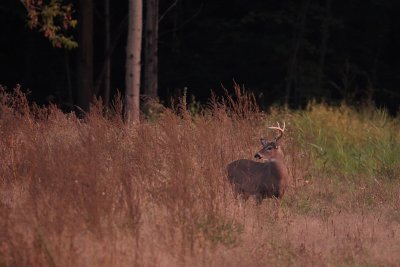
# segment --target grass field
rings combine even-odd
[[[83,120],[72,114],[64,114],[55,107],[43,108],[28,104],[24,95],[19,92],[10,93],[0,92],[0,266],[400,266],[400,117],[389,117],[385,111],[371,108],[354,109],[345,105],[335,107],[313,103],[305,110],[297,111],[277,108],[260,113],[250,96],[242,93],[232,98],[211,100],[206,109],[193,113],[183,100],[175,109],[163,109],[138,125],[124,125],[121,118],[121,101],[115,100],[113,109],[106,111],[97,102]],[[290,176],[290,188],[281,201],[269,199],[257,206],[252,198],[244,204],[234,198],[226,178],[225,166],[235,159],[252,157],[260,148],[259,137],[271,137],[276,134],[266,128],[278,121],[286,121],[286,131],[282,143]]]

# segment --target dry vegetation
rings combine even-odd
[[[246,94],[224,101],[213,100],[207,109],[200,113],[192,114],[183,104],[174,110],[166,109],[155,118],[144,120],[141,124],[128,126],[121,121],[121,102],[115,101],[113,110],[105,112],[100,104],[96,104],[83,120],[72,114],[64,114],[55,107],[45,108],[29,106],[24,95],[17,91],[10,93],[1,91],[0,99],[0,266],[312,266],[400,266],[400,118],[391,118],[382,111],[369,109],[358,111],[345,106],[335,108],[312,103],[306,111],[293,111],[274,109],[267,113],[260,113]],[[234,199],[226,178],[225,167],[230,161],[240,158],[251,158],[259,148],[259,137],[274,135],[266,128],[277,120],[286,120],[287,131],[283,145],[291,178],[291,187],[281,202],[269,198],[257,207],[254,200],[242,203]]]

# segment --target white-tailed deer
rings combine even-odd
[[[271,197],[281,198],[284,194],[288,184],[288,176],[287,169],[285,165],[284,156],[278,141],[283,135],[285,128],[285,122],[282,129],[278,123],[278,127],[269,127],[269,129],[274,129],[279,131],[279,135],[270,141],[263,138],[260,140],[263,147],[260,151],[255,154],[255,158],[265,160],[265,162],[258,162],[245,159],[241,159],[234,161],[227,166],[228,179],[231,184],[236,195],[242,195],[245,200],[247,200],[249,196],[254,195],[259,204],[266,197]]]

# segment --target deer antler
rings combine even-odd
[[[283,128],[281,128],[279,122],[277,122],[277,125],[279,126],[272,126],[267,128],[272,129],[274,129],[279,131],[280,132],[279,136],[275,137],[276,142],[277,141],[282,137],[285,130],[285,123],[284,121]]]

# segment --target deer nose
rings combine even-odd
[[[262,157],[263,156],[259,153],[256,153],[254,157],[258,159],[261,159]]]

